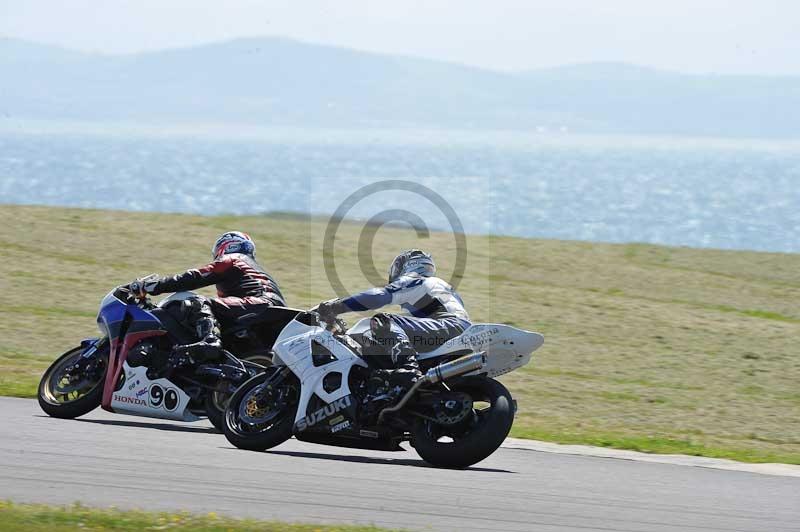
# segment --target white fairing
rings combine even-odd
[[[351,328],[347,330],[347,334],[351,336],[356,335],[363,335],[366,333],[370,332],[370,324],[371,318],[363,318],[357,322]],[[392,331],[403,334],[402,329],[396,324],[393,321],[390,325]]]
[[[167,379],[163,378],[152,380],[148,379],[146,373],[148,368],[141,366],[132,368],[125,361],[123,368],[125,379],[121,388],[113,393],[112,400],[110,406],[118,413],[183,421],[195,421],[200,419],[187,409],[190,398],[183,390]]]
[[[163,298],[157,305],[159,307],[163,307],[170,302],[175,301],[182,301],[198,297],[196,293],[188,291],[184,291],[178,292],[172,294],[167,297]]]
[[[306,416],[310,399],[315,394],[326,403],[331,403],[350,395],[348,379],[351,368],[356,365],[366,367],[366,363],[330,332],[321,327],[305,325],[297,321],[292,321],[283,330],[274,344],[273,350],[276,356],[273,360],[273,364],[283,364],[290,368],[302,384],[295,423],[297,423]],[[314,367],[311,345],[313,340],[324,346],[337,360]],[[334,372],[340,372],[342,376],[340,387],[330,393],[323,388],[323,380],[326,375]]]
[[[368,366],[345,342],[349,339],[340,339],[322,327],[306,325],[297,321],[292,321],[283,330],[276,341],[273,350],[275,354],[272,362],[276,365],[286,365],[298,377],[301,387],[295,424],[306,418],[310,399],[315,394],[327,404],[333,403],[350,395],[348,376],[353,366]],[[476,324],[435,350],[418,356],[422,360],[434,358],[465,351],[486,353],[485,366],[473,373],[492,377],[504,374],[527,364],[531,359],[532,353],[544,343],[543,335],[500,324]],[[326,349],[325,354],[334,356],[334,360],[315,367],[313,361],[312,342],[317,342]],[[338,389],[328,392],[323,387],[324,376],[337,371],[342,374],[341,384]],[[362,319],[347,332],[348,336],[366,333],[369,329],[369,319]]]
[[[469,350],[473,352],[485,352],[487,361],[483,369],[476,372],[491,377],[499,376],[519,368],[529,363],[533,352],[544,344],[544,337],[540,334],[519,329],[508,325],[498,324],[473,324],[460,335],[450,340],[434,350],[419,355],[419,360],[424,360],[444,356],[457,351]],[[349,330],[347,334],[363,334],[369,331],[369,318],[364,318],[358,322]]]
[[[483,369],[476,372],[492,378],[512,371],[529,363],[533,352],[544,344],[544,337],[540,334],[519,329],[511,326],[500,324],[473,324],[460,335],[452,339],[433,351],[419,355],[421,360],[437,357],[458,351],[468,349],[474,352],[484,352],[486,356],[486,363]]]

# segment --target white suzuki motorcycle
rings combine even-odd
[[[509,392],[495,377],[524,366],[545,340],[542,335],[499,324],[474,324],[457,337],[418,357],[424,375],[407,392],[372,377],[374,371],[360,354],[369,339],[369,319],[363,319],[347,332],[341,319],[326,325],[314,311],[299,314],[284,327],[274,344],[273,365],[265,372],[249,379],[232,396],[225,414],[224,433],[232,444],[242,449],[263,450],[279,445],[294,435],[299,440],[338,446],[393,451],[403,450],[398,444],[407,440],[425,461],[440,467],[464,468],[485,459],[501,445],[512,427],[516,406]]]

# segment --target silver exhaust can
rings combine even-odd
[[[485,353],[474,353],[476,354],[466,355],[450,362],[444,363],[432,368],[420,379],[406,393],[396,405],[384,409],[379,413],[378,422],[380,424],[386,414],[398,411],[403,408],[419,387],[427,383],[434,383],[468,373],[482,368],[485,363]]]
[[[425,380],[430,383],[434,383],[461,375],[480,369],[484,366],[486,358],[485,353],[474,353],[476,354],[466,355],[455,360],[441,364],[427,371],[425,376]]]

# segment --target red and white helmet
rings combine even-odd
[[[254,257],[255,253],[255,244],[249,235],[243,232],[235,231],[231,231],[225,233],[218,238],[212,248],[212,259],[217,260],[225,254],[235,253],[239,253]]]

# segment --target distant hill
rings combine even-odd
[[[554,67],[532,70],[522,73],[531,80],[540,80],[553,79],[565,81],[569,80],[586,81],[606,81],[610,80],[617,81],[637,82],[647,80],[663,79],[681,75],[677,73],[620,62],[594,62],[563,65]]]
[[[499,72],[432,60],[384,55],[276,38],[253,38],[189,48],[130,55],[105,55],[84,53],[12,39],[0,39],[0,117],[31,118],[48,120],[123,121],[150,123],[233,123],[311,127],[422,127],[568,130],[583,133],[655,134],[771,137],[800,137],[800,77],[694,76],[617,63],[580,64],[518,73]]]

